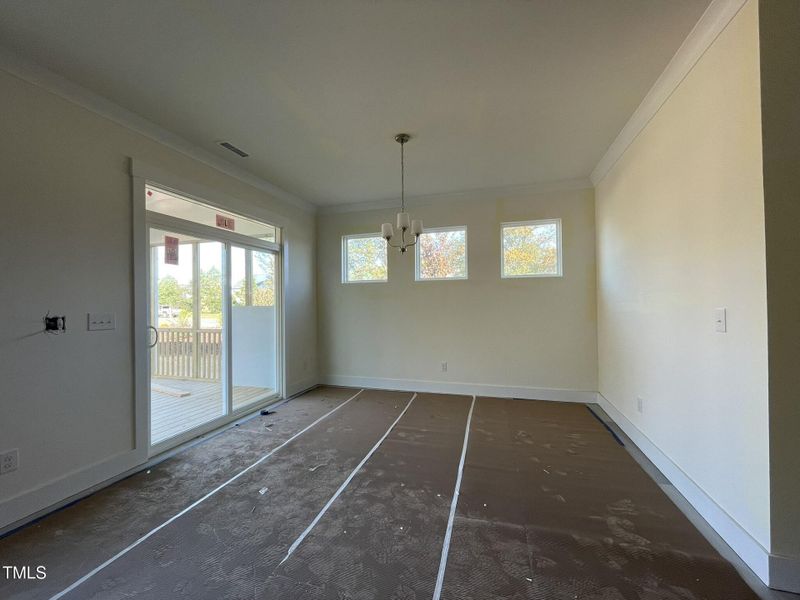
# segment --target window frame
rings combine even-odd
[[[461,281],[468,280],[469,276],[468,233],[468,228],[465,224],[458,226],[450,226],[425,228],[422,235],[429,233],[452,231],[464,231],[465,259],[465,272],[463,276],[449,277],[420,278],[420,244],[419,239],[415,245],[415,282],[446,281]]]
[[[379,231],[374,233],[354,234],[346,234],[341,236],[341,284],[358,284],[381,283],[387,283],[389,279],[389,260],[388,245]],[[348,256],[347,245],[347,241],[351,239],[364,239],[366,238],[378,238],[382,240],[384,245],[384,249],[386,256],[386,277],[383,279],[357,280],[349,280],[347,276],[348,275],[347,260]]]
[[[554,278],[558,278],[563,277],[563,251],[562,222],[561,218],[554,218],[550,219],[543,219],[522,221],[506,222],[502,222],[500,226],[500,247],[501,279]],[[504,235],[504,229],[513,227],[526,226],[546,225],[547,224],[555,224],[557,228],[556,236],[557,238],[557,273],[542,273],[511,275],[506,275],[505,270]]]

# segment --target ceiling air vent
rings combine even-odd
[[[236,154],[241,157],[248,157],[249,154],[227,141],[219,142],[219,145]]]

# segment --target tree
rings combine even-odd
[[[419,239],[419,252],[420,258],[419,262],[420,278],[443,278],[464,277],[466,273],[466,242],[465,231],[461,230],[436,231],[423,234]]]
[[[242,279],[232,284],[232,305],[237,306],[275,306],[275,278],[274,257],[267,253],[254,251],[250,254],[252,262],[252,273],[248,288],[247,281]],[[249,291],[250,303],[247,302]]]
[[[558,253],[557,226],[553,224],[543,224],[507,227],[503,231],[504,275],[554,274],[558,272]]]
[[[246,280],[242,279],[236,282],[232,282],[232,286],[231,297],[233,306],[247,306],[247,295]]]
[[[275,260],[273,255],[263,252],[253,252],[253,265],[252,292],[252,305],[257,306],[275,306]]]
[[[168,275],[159,280],[158,285],[158,293],[159,307],[163,306],[168,307],[178,313],[173,313],[168,316],[159,316],[159,322],[161,326],[170,326],[187,327],[191,325],[192,305],[192,290],[190,285],[181,285],[174,276]]]
[[[386,252],[385,242],[382,238],[372,237],[368,238],[353,238],[347,239],[347,281],[379,280],[385,279],[387,275]]]
[[[175,308],[180,308],[184,301],[185,297],[185,291],[174,276],[169,275],[159,280],[158,285],[158,292],[159,304],[163,306],[169,306]]]
[[[200,293],[200,309],[202,314],[219,315],[221,323],[222,305],[222,280],[220,271],[213,265],[209,270],[201,270],[199,283]]]

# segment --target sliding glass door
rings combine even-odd
[[[159,215],[153,215],[148,228],[149,246],[150,412],[150,446],[161,451],[218,426],[240,414],[280,396],[279,366],[280,280],[278,252],[257,239],[250,244],[244,237]]]
[[[233,246],[231,253],[232,308],[231,312],[233,409],[238,410],[258,402],[274,393],[277,385],[277,371],[276,350],[277,346],[276,291],[275,254],[259,250]]]

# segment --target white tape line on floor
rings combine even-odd
[[[445,535],[435,589],[433,596],[433,600],[439,600],[441,595],[449,550],[454,520],[456,512],[468,444],[471,423],[476,397],[473,395],[465,429],[464,439],[462,449],[452,501]]]
[[[283,564],[298,547],[335,501],[346,488],[355,476],[384,441],[411,405],[417,395],[415,392],[409,401],[399,415],[383,435],[356,467],[353,470],[309,525],[291,545],[286,555],[280,564]]]
[[[50,600],[58,600],[110,565],[162,529],[182,516],[186,514],[252,469],[297,438],[360,395],[365,390],[361,390],[323,415],[300,431],[222,484],[191,504],[169,519],[150,531],[97,567],[60,592],[51,597]]]

